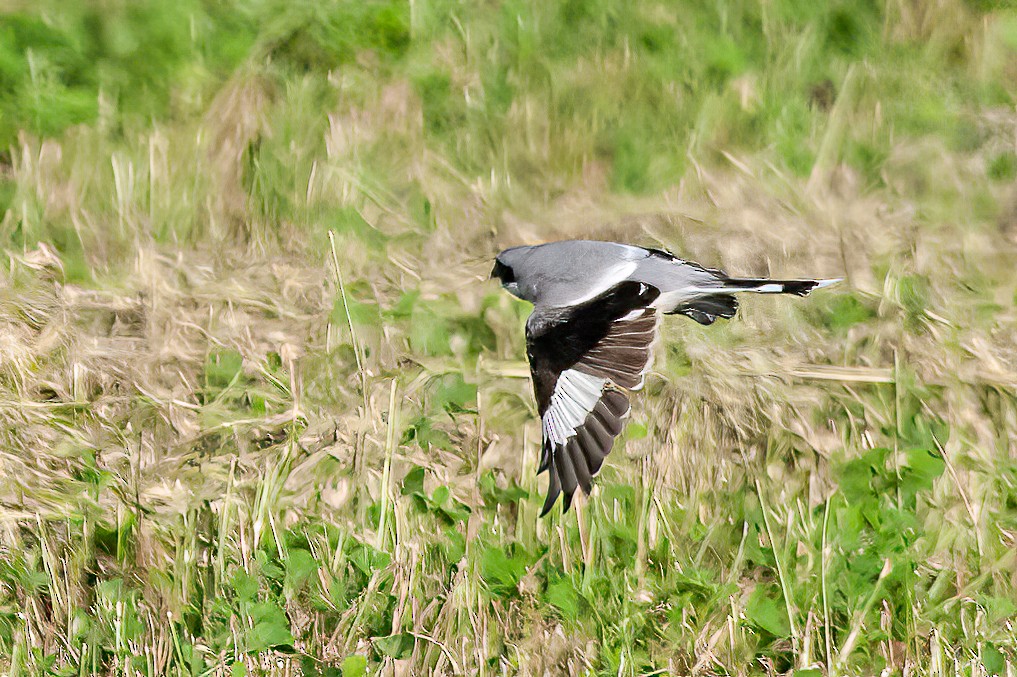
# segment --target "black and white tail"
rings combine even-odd
[[[738,307],[738,302],[733,294],[743,292],[771,294],[791,294],[799,296],[807,296],[811,291],[836,284],[841,279],[776,280],[761,278],[731,278],[726,276],[719,279],[717,285],[684,291],[700,294],[677,305],[669,314],[683,314],[704,325],[712,324],[717,317],[730,318],[734,316]]]
[[[841,279],[783,280],[774,280],[762,278],[724,278],[716,291],[725,292],[735,292],[776,293],[793,294],[799,296],[805,296],[815,289],[820,289],[837,283]]]

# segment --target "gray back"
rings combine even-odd
[[[590,299],[629,277],[636,269],[639,261],[646,258],[650,252],[642,248],[609,242],[573,240],[506,249],[497,256],[498,260],[513,270],[518,287],[515,292],[520,298],[532,302],[538,308],[567,306]]]
[[[666,299],[665,306],[675,306],[684,300],[702,295],[705,289],[717,287],[722,283],[713,272],[660,252],[655,253],[640,247],[609,242],[574,240],[506,249],[498,255],[498,261],[512,269],[516,281],[505,288],[523,299],[534,303],[536,311],[577,304],[595,297],[625,280],[642,282],[657,288]]]

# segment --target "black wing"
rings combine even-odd
[[[629,410],[627,391],[640,389],[651,360],[651,348],[656,334],[657,314],[649,305],[660,295],[656,288],[639,282],[625,281],[595,298],[571,308],[534,312],[527,322],[527,349],[543,431],[542,461],[538,471],[550,470],[548,494],[541,515],[548,513],[560,493],[564,493],[563,510],[567,511],[578,486],[588,494],[592,488],[592,478],[598,473]]]

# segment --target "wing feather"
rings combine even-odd
[[[592,480],[599,472],[615,438],[620,434],[630,409],[628,392],[640,388],[652,361],[652,346],[656,337],[658,317],[651,305],[659,293],[653,286],[629,281],[617,285],[601,295],[573,308],[536,311],[527,322],[527,344],[536,397],[543,424],[543,454],[538,472],[550,471],[548,494],[542,514],[550,510],[559,494],[564,494],[563,509],[567,511],[577,488],[589,493],[592,489]]]

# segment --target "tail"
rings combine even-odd
[[[733,293],[744,292],[783,294],[792,294],[798,296],[805,296],[815,289],[820,289],[838,283],[841,279],[774,280],[762,278],[730,278],[725,276],[719,278],[717,286],[703,287],[685,291],[701,294],[676,306],[669,314],[683,314],[704,325],[712,324],[717,317],[730,318],[734,316],[738,307],[738,302]]]
[[[711,289],[710,292],[737,292],[776,293],[793,294],[799,296],[806,296],[813,290],[827,287],[840,282],[840,278],[831,279],[793,280],[774,280],[762,278],[721,278],[719,289]]]

